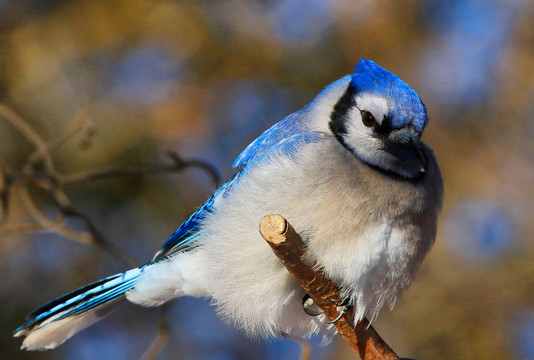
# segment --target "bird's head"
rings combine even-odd
[[[406,178],[416,178],[425,172],[426,158],[421,150],[420,137],[428,121],[426,108],[417,93],[407,84],[395,75],[379,66],[374,61],[361,59],[353,74],[346,78],[346,86],[342,95],[337,101],[330,115],[329,128],[343,146],[350,150],[357,158],[370,165],[388,172],[392,172]]]

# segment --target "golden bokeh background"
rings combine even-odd
[[[306,104],[325,86],[351,71],[360,58],[372,59],[408,82],[426,102],[431,119],[422,139],[435,149],[444,177],[446,194],[437,242],[418,274],[416,281],[391,312],[384,309],[374,326],[399,355],[416,359],[534,359],[534,104],[534,2],[522,0],[405,0],[287,0],[186,0],[182,1],[100,0],[55,1],[1,0],[0,5],[0,101],[15,112],[47,142],[62,141],[53,152],[54,166],[60,174],[119,166],[167,162],[165,152],[172,149],[186,159],[197,158],[215,165],[226,179],[233,173],[231,162],[249,142],[274,123]],[[9,216],[0,226],[0,274],[0,359],[139,359],[157,334],[158,311],[129,305],[52,351],[33,353],[19,351],[20,341],[10,336],[29,311],[55,297],[84,284],[126,269],[119,261],[97,247],[54,230],[32,231],[17,225],[36,222],[24,196],[30,195],[41,213],[54,220],[59,212],[45,193],[29,186],[28,193],[13,185],[9,192]],[[208,175],[196,169],[172,174],[147,174],[85,182],[64,187],[75,208],[89,216],[112,242],[144,262],[214,189]],[[206,301],[182,298],[169,307],[170,338],[157,359],[296,359],[299,349],[294,343],[282,340],[263,342],[250,340],[220,322]],[[18,172],[34,147],[9,121],[3,109],[0,113],[0,161],[4,172]],[[339,340],[324,348],[313,338],[313,359],[354,359],[348,346]],[[69,219],[67,227],[84,232],[83,223]]]

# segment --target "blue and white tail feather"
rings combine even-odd
[[[27,321],[14,332],[15,337],[26,335],[21,348],[29,350],[39,350],[52,349],[60,345],[73,335],[103,318],[123,302],[125,293],[133,288],[144,272],[140,267],[121,274],[117,274],[88,285],[62,296],[38,308],[27,316]]]
[[[179,285],[189,278],[187,268],[195,269],[194,257],[181,260],[179,264],[174,266],[168,261],[171,257],[176,258],[178,254],[188,252],[196,247],[195,242],[202,234],[200,230],[202,221],[206,215],[211,212],[213,204],[217,198],[226,194],[239,177],[239,171],[212,195],[203,205],[199,207],[183,225],[179,227],[176,231],[148,263],[141,267],[97,281],[53,300],[37,309],[28,315],[24,324],[14,331],[14,337],[26,336],[21,348],[29,350],[41,350],[52,349],[60,345],[76,333],[93,324],[101,319],[112,311],[126,299],[134,303],[145,306],[158,306],[176,296],[199,294],[199,289],[187,287],[183,288]],[[157,268],[161,271],[151,271]]]

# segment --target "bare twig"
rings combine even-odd
[[[40,230],[44,230],[58,233],[66,238],[70,238],[83,243],[91,243],[91,237],[86,233],[74,230],[64,225],[67,215],[61,213],[57,219],[53,220],[39,209],[30,195],[26,187],[22,186],[17,188],[19,197],[24,205],[28,212],[37,223],[39,226]],[[9,226],[6,225],[1,228],[5,228],[9,229]]]
[[[94,126],[90,118],[89,119],[84,108],[80,108],[77,113],[73,121],[71,122],[66,130],[56,138],[45,143],[45,147],[36,148],[34,152],[27,157],[26,164],[32,165],[37,163],[44,159],[49,158],[53,152],[73,138],[75,134],[83,130],[87,125]]]
[[[9,122],[16,128],[17,128],[26,139],[35,146],[36,150],[41,153],[44,161],[45,166],[48,171],[54,172],[54,167],[53,162],[49,154],[48,147],[46,143],[38,133],[23,119],[14,111],[5,105],[0,103],[0,116]]]
[[[140,262],[127,251],[105,238],[102,232],[97,227],[90,217],[76,210],[71,206],[64,208],[60,208],[63,214],[80,219],[84,222],[92,238],[94,244],[95,244],[120,261],[120,262],[129,267],[136,267],[140,265]]]
[[[54,175],[44,172],[15,172],[5,173],[6,181],[10,183],[17,182],[31,182],[37,184],[43,182],[54,183],[58,186],[70,185],[74,185],[88,182],[116,177],[141,175],[146,174],[154,175],[160,173],[174,173],[182,171],[188,168],[196,167],[207,173],[215,186],[219,186],[221,182],[221,177],[215,167],[201,160],[193,159],[187,160],[183,160],[175,153],[169,152],[169,155],[174,162],[170,164],[144,164],[120,167],[111,166],[98,170],[84,171],[68,174],[62,174]]]
[[[195,167],[199,168],[203,170],[210,175],[211,179],[216,187],[221,186],[221,178],[219,173],[217,169],[213,166],[201,160],[191,159],[187,160],[183,160],[176,152],[170,150],[166,152],[171,159],[172,159],[177,167],[181,167],[183,169],[191,167]]]
[[[313,270],[314,266],[304,261],[305,253],[304,245],[300,237],[286,220],[281,215],[266,215],[260,223],[260,232],[264,238],[288,270],[296,279],[306,292],[331,321],[338,317],[337,307],[339,303],[339,290],[336,284],[320,270]],[[340,334],[363,360],[398,360],[400,359],[378,334],[365,318],[355,325],[353,308],[344,314],[335,324],[337,329]]]
[[[6,174],[5,164],[0,163],[0,203],[1,201],[0,208],[0,224],[4,223],[7,219],[9,215],[9,208],[8,203],[9,199],[7,173]]]
[[[57,177],[58,184],[63,185],[69,185],[83,183],[91,181],[121,176],[128,176],[146,174],[150,174],[178,172],[193,167],[199,168],[207,173],[213,182],[217,187],[220,183],[220,176],[215,167],[203,161],[194,159],[190,160],[183,160],[176,152],[168,151],[168,155],[174,162],[170,164],[147,164],[119,167],[109,167],[95,171],[84,171],[76,173],[61,175]],[[20,178],[25,177],[21,173]]]
[[[170,336],[170,328],[168,322],[168,304],[164,304],[160,309],[159,315],[158,326],[158,333],[157,335],[147,349],[143,354],[139,360],[154,360],[162,350],[164,346],[168,340]]]

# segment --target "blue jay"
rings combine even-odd
[[[320,331],[328,337],[336,331],[324,315],[310,316],[301,307],[306,294],[259,235],[258,227],[263,215],[281,213],[302,237],[309,255],[341,289],[341,297],[355,309],[355,322],[367,316],[372,322],[385,304],[392,307],[414,278],[419,266],[435,240],[438,214],[441,210],[443,190],[442,178],[432,150],[419,139],[428,121],[425,105],[415,91],[398,77],[370,60],[361,59],[353,73],[331,84],[302,109],[288,116],[263,133],[242,152],[233,165],[240,170],[215,192],[167,241],[151,260],[141,267],[97,281],[49,302],[29,314],[26,322],[15,331],[15,336],[26,336],[21,347],[30,350],[55,348],[79,331],[101,319],[125,299],[142,306],[158,306],[174,298],[184,296],[208,297],[224,320],[254,337],[271,337],[286,333],[296,336],[308,336]]]

